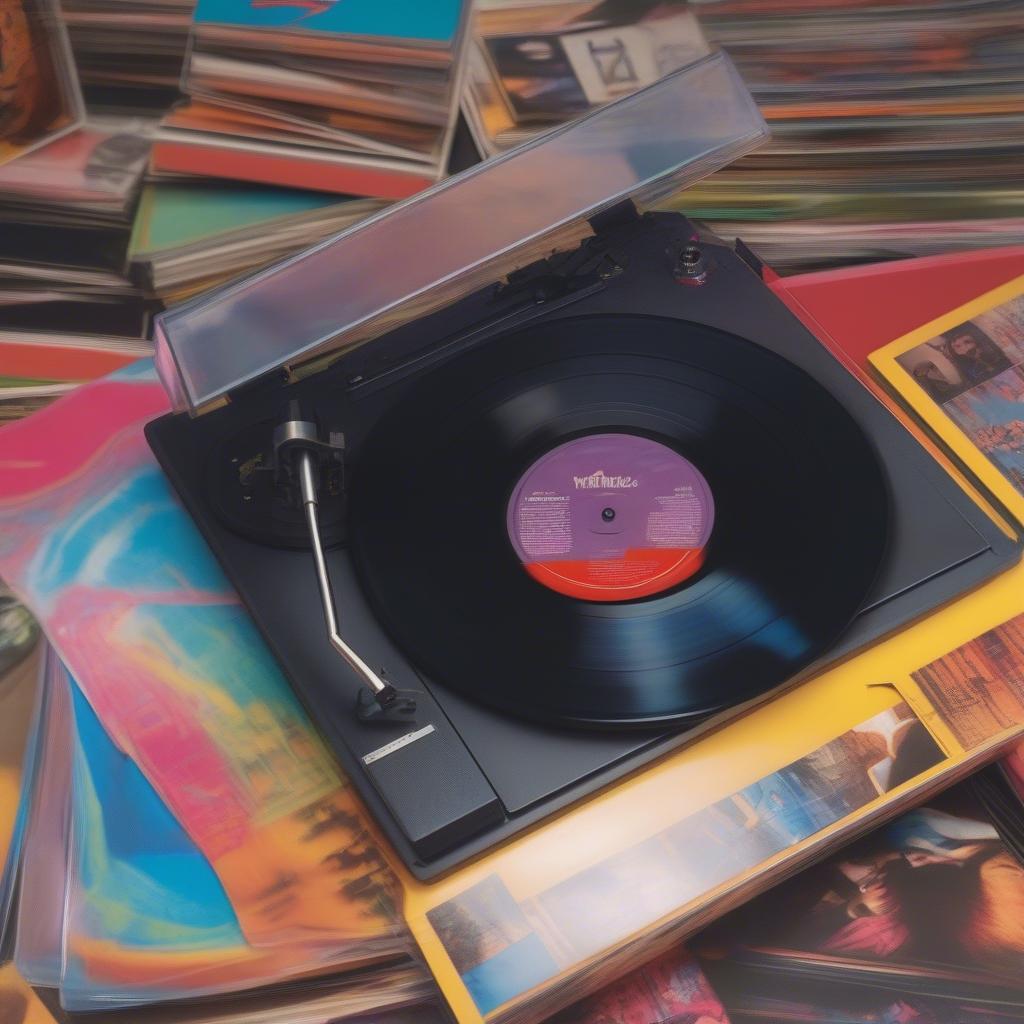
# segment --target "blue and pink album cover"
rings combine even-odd
[[[464,5],[462,0],[391,0],[387,4],[374,0],[199,0],[194,17],[195,24],[216,24],[258,29],[286,28],[321,34],[370,37],[398,42],[410,42],[449,46],[457,35]]]

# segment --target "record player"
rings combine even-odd
[[[400,856],[420,879],[436,876],[684,742],[694,729],[867,644],[1017,561],[1020,549],[767,288],[755,256],[651,205],[763,142],[768,131],[726,55],[716,53],[640,92],[452,179],[280,265],[164,313],[157,326],[158,369],[178,411],[147,426],[150,444],[301,697]]]

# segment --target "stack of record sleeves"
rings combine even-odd
[[[148,359],[77,390],[31,418],[8,426],[0,437],[1,461],[22,468],[4,476],[0,563],[19,594],[34,591],[45,575],[71,598],[51,606],[68,629],[46,616],[55,646],[42,646],[37,671],[19,668],[18,687],[38,685],[36,724],[28,733],[21,778],[7,787],[18,811],[1,894],[10,926],[6,939],[22,979],[53,991],[65,1011],[108,1011],[130,1007],[132,1023],[343,1021],[372,1013],[378,1024],[433,1023],[435,989],[426,970],[411,958],[396,882],[370,823],[175,500],[145,447],[140,426],[165,398]],[[8,595],[0,603],[0,674],[23,664],[39,630]],[[37,577],[25,533],[13,527],[10,483],[25,482],[32,475],[40,514],[32,547],[48,567]],[[154,531],[173,544],[152,561]],[[174,1008],[156,1004],[217,996],[215,1001]],[[93,592],[77,610],[72,591]]]
[[[115,748],[96,715],[51,648],[44,655],[42,716],[24,834],[14,960],[22,976],[36,986],[59,989],[62,1006],[72,1010],[115,1009],[188,996],[214,995],[273,985],[310,971],[303,985],[222,1002],[199,1012],[160,1010],[159,1019],[168,1021],[296,1019],[301,1012],[336,1020],[421,1003],[433,993],[425,972],[408,961],[364,965],[338,974],[339,952],[247,949],[217,877],[130,759]],[[353,953],[351,940],[341,951],[341,964]]]
[[[695,13],[708,43],[728,50],[772,128],[771,144],[716,174],[668,205],[709,221],[723,236],[741,236],[775,269],[794,271],[852,262],[1018,243],[1024,238],[1024,22],[1019,0],[864,0],[855,4],[782,0],[702,0],[690,4],[565,2],[524,4],[507,0],[480,0],[475,20],[463,106],[477,143],[485,153],[495,153],[550,125],[647,82],[651,68],[671,61],[683,35],[696,47],[700,36],[679,29],[667,37],[662,27],[673,10],[680,26]]]
[[[141,292],[127,279],[127,249],[149,146],[145,123],[119,119],[93,122],[0,167],[0,216],[5,224],[0,236],[0,330],[65,331],[139,338],[145,335],[149,312]]]
[[[0,331],[0,424],[26,416],[82,383],[118,369],[151,352],[152,346],[146,340],[55,330],[40,331],[11,329]],[[0,590],[0,616],[3,608],[3,596]]]
[[[180,97],[179,85],[193,13],[194,0],[76,0],[64,0],[63,10],[84,94],[90,109],[108,112],[162,114]]]
[[[382,208],[383,201],[342,197],[322,192],[198,179],[194,180],[152,182],[144,185],[135,220],[129,252],[132,278],[165,305],[176,302],[238,275],[250,272],[318,242]]]
[[[461,0],[425,4],[379,5],[375,1],[247,4],[238,0],[201,0],[197,6],[183,84],[190,102],[170,115],[153,156],[154,171],[215,176],[387,198],[405,196],[435,181],[446,168],[458,102],[457,80],[468,4]]]
[[[713,1024],[879,1022],[890,1024],[1001,1024],[1024,1017],[1024,925],[1019,911],[1024,897],[1024,870],[1015,844],[1024,815],[1020,798],[1000,775],[1014,775],[1005,762],[959,784],[736,911],[685,943],[614,981],[551,1019],[551,1024],[627,1024],[656,1021]]]
[[[127,252],[138,195],[147,160],[151,124],[137,119],[113,118],[85,121],[75,68],[58,13],[49,3],[19,1],[0,10],[0,226],[0,421],[20,418],[73,387],[77,382],[90,379],[151,350],[144,339],[151,309],[142,291],[131,283],[127,271]]]

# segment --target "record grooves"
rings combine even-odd
[[[252,382],[201,416],[169,415],[146,428],[152,446],[303,700],[407,867],[423,880],[439,875],[682,744],[705,715],[762,695],[804,671],[855,651],[1016,562],[1020,552],[896,421],[771,294],[733,250],[711,237],[700,242],[709,271],[700,287],[680,284],[675,254],[696,230],[676,214],[631,216],[605,221],[587,247],[612,251],[621,272],[563,302],[542,302],[524,318],[521,297],[490,286],[343,354],[333,365],[285,385],[277,374]],[[402,696],[400,716],[367,714],[368,678],[343,659],[326,630],[323,591],[302,503],[303,479],[288,451],[315,456],[321,535],[343,641]],[[562,263],[524,268],[524,279],[549,282]],[[533,512],[535,500],[555,499],[556,511]],[[305,438],[310,447],[284,448],[287,438]],[[473,339],[453,350],[446,340]]]
[[[519,717],[572,725],[647,725],[691,718],[748,699],[786,680],[827,650],[861,607],[885,552],[887,492],[873,449],[848,413],[824,388],[786,360],[732,334],[684,321],[633,315],[556,319],[491,341],[430,372],[378,423],[359,451],[351,481],[351,543],[363,585],[381,621],[414,662],[466,695]],[[699,571],[666,590],[631,600],[595,602],[555,591],[526,571],[509,535],[508,507],[516,485],[543,456],[570,442],[602,435],[644,438],[673,452],[705,478],[714,503],[714,522]],[[631,475],[617,471],[600,484]]]

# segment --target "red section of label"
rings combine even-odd
[[[650,596],[679,585],[699,571],[705,560],[705,549],[640,549],[627,551],[621,558],[605,560],[578,560],[526,563],[523,568],[540,583],[568,596],[597,601],[619,601]]]

